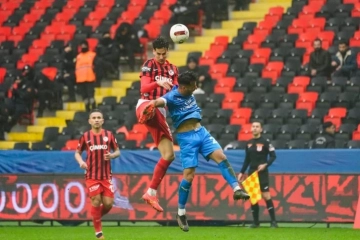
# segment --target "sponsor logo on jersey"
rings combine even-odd
[[[108,148],[108,146],[106,145],[94,145],[90,146],[90,151],[99,150],[107,150]]]
[[[151,68],[144,66],[143,68],[142,66],[142,71],[145,72],[150,72],[151,70]]]
[[[275,149],[273,145],[271,144],[269,144],[269,151],[275,151]]]
[[[103,141],[106,142],[108,141],[108,137],[104,136],[106,137],[103,137]]]
[[[100,186],[100,184],[99,184],[89,187],[89,192],[93,192],[97,190]]]
[[[174,71],[173,70],[169,70],[168,72],[170,76],[173,76],[174,75]]]
[[[262,151],[263,147],[263,144],[256,144],[257,150],[258,152]]]
[[[161,76],[156,76],[155,79],[157,81],[167,81],[172,82],[172,79],[170,78],[165,77]]]

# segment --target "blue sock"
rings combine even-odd
[[[185,207],[188,197],[191,186],[191,183],[183,179],[180,184],[178,192],[179,196],[178,201],[178,208],[181,209],[185,209]]]
[[[238,181],[237,181],[235,173],[232,167],[226,158],[225,160],[224,160],[218,164],[219,167],[221,171],[223,177],[227,182],[233,189],[238,186],[239,186]]]

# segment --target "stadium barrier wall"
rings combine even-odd
[[[278,221],[293,222],[354,222],[360,185],[360,175],[318,174],[274,174],[270,176],[271,186],[271,191]],[[0,220],[59,220],[86,221],[91,219],[90,212],[90,202],[87,196],[82,175],[1,175],[0,202]],[[164,209],[164,213],[158,213],[146,204],[139,200],[149,184],[152,175],[146,174],[116,174],[112,177],[115,188],[115,205],[109,214],[105,216],[103,220],[130,221],[173,221],[177,211],[177,189],[182,178],[182,174],[174,174],[166,175],[158,191],[160,202]],[[200,174],[195,177],[187,206],[188,220],[211,220],[237,222],[251,221],[251,211],[249,202],[239,201],[235,202],[232,198],[232,190],[225,182],[220,174]],[[261,220],[269,220],[264,201],[260,201],[261,211]]]
[[[270,173],[332,173],[336,174],[345,173],[360,174],[360,150],[350,149],[338,150],[336,149],[330,150],[276,150],[277,158],[270,168]],[[46,173],[69,174],[82,174],[83,170],[79,168],[77,163],[74,158],[74,152],[56,152],[50,151],[46,152],[24,151],[0,151],[0,174],[36,173],[41,174]],[[123,150],[120,157],[111,161],[113,173],[126,174],[130,173],[137,174],[151,173],[160,156],[159,151],[135,151]],[[237,173],[240,169],[244,160],[244,151],[238,150],[226,151],[227,158]],[[205,159],[200,156],[199,165],[197,169],[197,173],[220,173],[217,165],[211,160],[208,164]],[[176,159],[170,166],[168,173],[178,173],[182,171],[179,152],[176,152]]]
[[[279,221],[314,222],[353,222],[360,190],[360,169],[359,150],[278,150],[276,162],[270,167],[271,177],[271,192]],[[74,159],[74,152],[38,152],[16,151],[0,151],[0,220],[86,220],[90,220],[89,203],[84,186],[83,173]],[[149,184],[153,169],[160,155],[157,151],[127,151],[123,150],[120,158],[112,160],[114,176],[113,180],[117,189],[114,208],[105,219],[122,221],[127,220],[138,221],[142,220],[161,221],[173,220],[177,207],[177,189],[182,176],[182,171],[178,152],[175,161],[171,166],[159,190],[159,197],[162,205],[165,209],[164,213],[158,213],[139,200]],[[250,203],[241,201],[235,202],[232,199],[232,191],[223,180],[215,163],[207,163],[201,156],[199,166],[192,188],[187,207],[190,220],[215,220],[238,221],[251,220]],[[244,161],[244,151],[234,150],[225,152],[237,173]],[[261,209],[261,219],[268,220],[268,216],[264,201],[260,201]]]

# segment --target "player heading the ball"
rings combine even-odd
[[[195,175],[195,170],[198,165],[198,156],[199,152],[208,162],[211,159],[216,162],[224,178],[234,191],[233,196],[233,200],[245,199],[249,199],[249,195],[239,186],[235,173],[222,149],[220,145],[200,123],[201,119],[201,110],[197,104],[193,93],[196,89],[197,76],[192,72],[184,72],[178,77],[179,86],[174,86],[172,91],[157,99],[150,101],[140,116],[140,122],[144,122],[151,121],[157,108],[167,106],[177,133],[177,138],[180,148],[180,154],[183,171],[183,179],[180,184],[178,192],[179,196],[178,203],[178,212],[176,216],[177,221],[180,227],[184,231],[189,231],[189,227],[187,221],[185,207],[193,180]]]

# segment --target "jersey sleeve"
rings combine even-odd
[[[143,65],[141,69],[140,78],[143,77],[152,77],[153,67],[153,62],[151,60],[147,60]]]
[[[165,106],[170,107],[174,104],[174,99],[173,90],[171,90],[171,91],[167,93],[161,97],[159,97],[165,101]]]
[[[110,143],[110,148],[113,150],[117,150],[119,148],[118,145],[117,141],[113,134],[111,134]]]
[[[85,138],[84,135],[82,135],[79,140],[77,148],[77,151],[80,152],[84,151],[86,148]]]
[[[246,146],[245,149],[245,157],[242,168],[241,167],[240,173],[243,173],[243,175],[250,164],[250,159],[248,155],[248,146]]]
[[[175,71],[173,72],[175,72],[173,80],[173,85],[178,85],[178,81],[179,71],[177,67],[175,66],[173,66],[173,67]]]
[[[269,152],[275,151],[275,149],[273,145],[271,143],[269,139],[267,139],[266,142],[266,148],[267,148]]]

